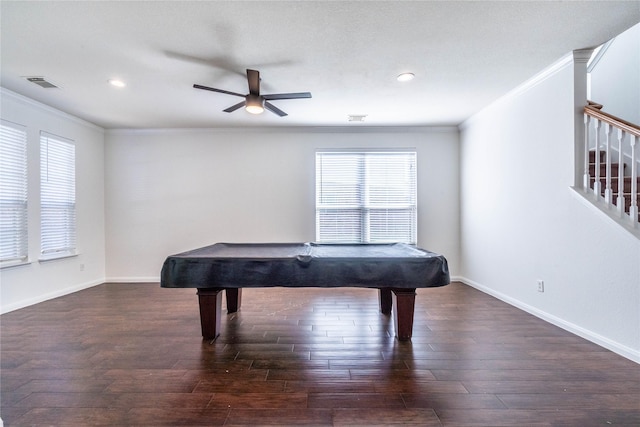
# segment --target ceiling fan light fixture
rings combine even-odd
[[[245,108],[247,112],[251,113],[252,114],[261,114],[264,110],[264,108],[260,105],[247,105]]]
[[[259,114],[263,113],[264,109],[263,103],[262,99],[258,96],[248,95],[247,98],[245,107],[246,111],[252,114]]]

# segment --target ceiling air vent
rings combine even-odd
[[[59,88],[56,85],[46,80],[42,77],[26,77],[27,80],[43,88],[49,89],[50,88]]]

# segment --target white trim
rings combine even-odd
[[[50,113],[72,122],[89,128],[104,134],[105,129],[97,125],[79,118],[55,108],[39,102],[0,86],[0,97],[7,97],[19,102],[26,104],[31,107]]]
[[[124,135],[152,135],[173,134],[177,133],[184,134],[239,133],[243,134],[252,133],[299,133],[301,132],[308,133],[417,133],[421,134],[428,133],[443,133],[458,132],[458,126],[359,126],[355,127],[349,126],[295,126],[279,127],[274,126],[270,127],[231,127],[209,128],[157,128],[135,129],[106,129],[104,133],[108,136],[113,135],[117,136]]]
[[[464,130],[474,122],[478,116],[482,114],[485,110],[493,108],[498,105],[508,101],[535,87],[541,83],[552,77],[569,66],[573,64],[576,59],[575,55],[579,55],[584,51],[572,51],[561,58],[554,63],[505,94],[461,123],[458,127],[459,130]]]
[[[467,278],[461,277],[459,281],[476,289],[494,297],[508,304],[518,308],[541,319],[583,338],[637,363],[640,363],[640,351],[633,349],[594,332],[586,329],[527,304]]]
[[[615,39],[615,37],[613,38],[598,47],[600,48],[598,51],[588,62],[587,71],[589,74],[595,68]]]
[[[580,187],[569,187],[571,195],[573,196],[583,204],[594,211],[599,213],[635,237],[640,239],[640,223],[632,223],[629,218],[628,214],[621,218],[616,207],[612,205],[608,207],[607,206],[602,197],[598,198],[591,192],[586,192]]]
[[[44,256],[44,255],[38,258],[38,262],[43,263],[49,262],[51,261],[63,259],[76,257],[80,255],[80,253],[78,252],[72,252],[74,253],[69,253],[57,254],[48,256]]]
[[[49,300],[70,294],[82,290],[96,286],[104,283],[104,279],[100,279],[76,285],[48,293],[39,295],[33,298],[31,298],[1,307],[0,315],[16,310],[40,303]]]
[[[133,277],[108,277],[105,279],[105,283],[160,283],[160,276],[142,277],[135,276]]]
[[[7,261],[1,262],[0,265],[0,270],[3,269],[11,268],[30,265],[34,261],[32,261],[28,259],[24,259],[26,260]]]

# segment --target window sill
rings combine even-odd
[[[38,262],[43,263],[45,263],[51,261],[76,257],[80,254],[76,252],[77,253],[65,254],[44,256],[41,256],[38,260]]]
[[[14,261],[2,263],[0,265],[0,269],[5,269],[23,266],[30,265],[32,262],[28,260],[25,260],[21,261]]]

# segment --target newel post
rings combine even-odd
[[[572,51],[573,56],[574,114],[574,187],[579,188],[581,183],[585,192],[590,186],[589,177],[588,150],[589,152],[588,137],[588,127],[590,119],[584,113],[584,108],[587,104],[587,64],[594,49],[584,49]],[[582,162],[583,158],[585,162],[583,166]]]

